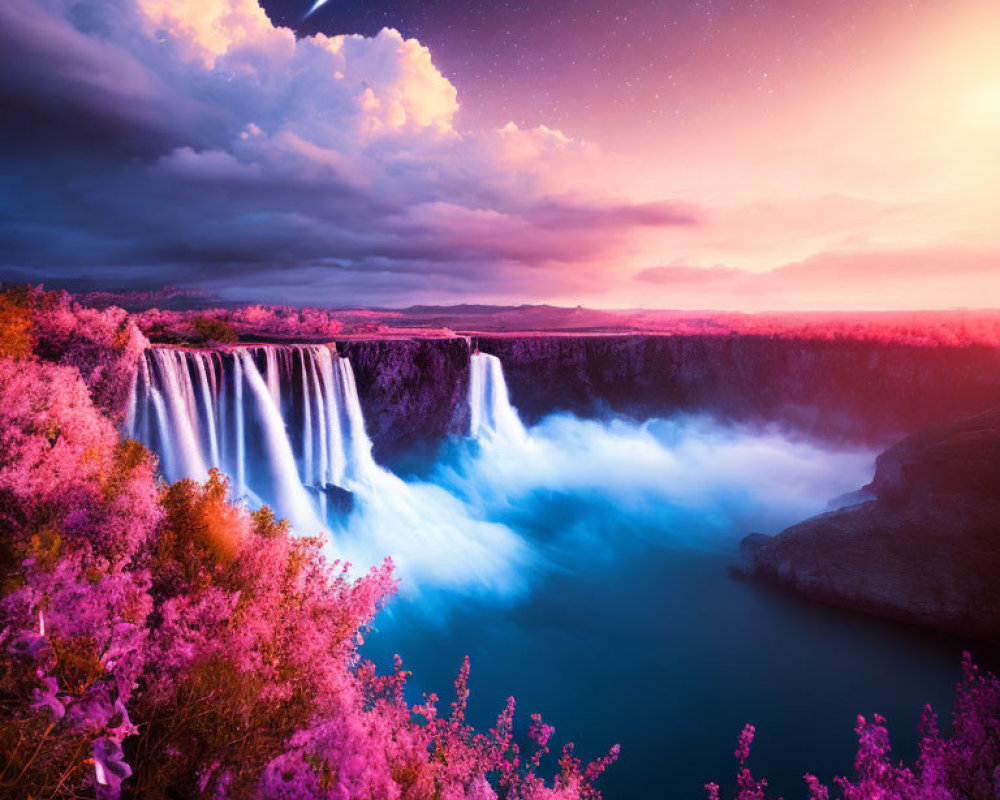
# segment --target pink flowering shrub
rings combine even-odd
[[[0,356],[22,359],[30,356],[34,347],[33,334],[33,323],[27,291],[8,290],[0,293]]]
[[[113,307],[102,310],[82,306],[66,291],[44,291],[40,288],[21,287],[0,292],[0,333],[4,340],[0,353],[22,358],[33,352],[45,360],[75,368],[81,375],[100,410],[118,420],[124,412],[138,358],[148,343],[131,316],[121,309]]]
[[[379,676],[370,663],[362,664],[357,672],[361,692],[356,699],[371,708],[370,714],[356,717],[356,726],[325,723],[298,734],[292,739],[293,749],[271,763],[266,773],[263,796],[275,800],[290,798],[441,798],[445,800],[572,800],[601,797],[593,782],[618,755],[617,746],[607,756],[584,767],[572,754],[572,745],[567,746],[559,763],[561,770],[550,787],[535,773],[553,730],[533,714],[529,735],[537,747],[530,759],[522,761],[518,746],[513,740],[515,703],[511,697],[492,730],[480,734],[464,722],[468,690],[469,663],[467,658],[455,682],[456,698],[447,717],[438,715],[437,695],[427,696],[423,704],[410,709],[403,699],[406,675],[398,658],[392,676]],[[371,759],[363,757],[364,741],[371,738],[392,743]]]
[[[858,739],[854,780],[841,776],[835,779],[842,800],[995,800],[1000,797],[1000,679],[995,675],[981,672],[972,662],[969,653],[965,653],[962,662],[963,677],[957,688],[952,717],[952,731],[948,737],[941,734],[936,716],[929,706],[925,707],[922,721],[919,757],[912,767],[893,762],[886,720],[877,714],[868,720],[860,715],[855,729]],[[736,800],[766,800],[767,781],[755,779],[746,765],[755,732],[753,725],[747,725],[741,734],[736,751],[739,766]],[[808,773],[804,775],[809,800],[829,800],[834,794],[814,776]],[[719,800],[719,785],[712,783],[706,785],[708,800]]]
[[[146,623],[152,607],[148,573],[137,561],[148,545],[161,517],[151,458],[138,444],[120,442],[111,422],[96,412],[78,372],[70,367],[0,358],[0,561],[2,593],[0,600],[0,696],[3,700],[0,728],[0,794],[7,796],[63,796],[87,786],[103,797],[130,772],[121,758],[121,742],[135,731],[126,710],[145,662]]]
[[[251,796],[264,767],[285,750],[289,736],[314,721],[318,709],[339,709],[356,690],[353,672],[358,631],[367,625],[394,586],[388,562],[357,582],[349,581],[344,566],[323,561],[318,540],[292,538],[266,509],[250,515],[227,502],[228,484],[217,472],[203,486],[184,480],[164,489],[161,502],[167,516],[150,553],[153,576],[150,592],[158,615],[151,625],[148,651],[152,662],[145,676],[147,689],[138,696],[134,711],[142,736],[136,743],[136,791],[145,797],[170,796],[171,790],[196,795],[195,785],[226,787],[230,796]]]
[[[252,513],[232,503],[226,478],[214,471],[205,484],[157,482],[154,458],[137,443],[120,440],[110,418],[94,405],[110,366],[130,348],[119,340],[132,336],[113,313],[79,309],[59,295],[35,295],[18,308],[31,315],[36,352],[0,356],[0,796],[46,798],[324,798],[572,800],[600,797],[592,782],[615,755],[584,767],[565,751],[560,774],[550,786],[535,774],[553,731],[535,716],[528,731],[540,750],[524,762],[513,739],[513,700],[491,732],[478,734],[464,722],[469,664],[462,668],[450,716],[438,717],[434,696],[415,709],[404,701],[406,672],[381,675],[357,653],[366,628],[396,586],[388,560],[359,579],[349,577],[348,566],[324,559],[319,540],[296,538],[266,507]]]

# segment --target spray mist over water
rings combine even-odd
[[[499,359],[476,352],[470,362],[470,436],[444,447],[428,481],[406,481],[374,462],[350,363],[324,346],[259,346],[212,353],[153,347],[141,361],[126,424],[131,434],[159,453],[167,479],[204,479],[212,466],[234,477],[236,490],[253,505],[269,504],[301,534],[327,533],[331,555],[365,568],[390,555],[396,562],[405,592],[434,588],[508,599],[525,591],[531,576],[593,551],[612,550],[634,532],[670,546],[732,550],[749,530],[772,532],[823,509],[828,499],[862,485],[872,475],[873,453],[866,450],[829,450],[775,431],[723,426],[703,415],[635,422],[583,420],[570,415],[555,415],[526,430],[510,402]],[[346,515],[333,510],[328,498],[332,486],[352,492],[355,508]]]
[[[869,480],[875,453],[861,449],[831,449],[780,430],[723,425],[707,416],[677,416],[638,424],[554,415],[525,430],[510,405],[499,362],[488,356],[473,356],[470,407],[474,436],[445,447],[429,480],[462,501],[475,516],[504,523],[532,549],[534,572],[529,602],[470,602],[459,593],[394,602],[378,620],[380,631],[366,643],[366,654],[387,670],[399,652],[413,672],[412,698],[448,685],[466,654],[473,664],[473,699],[468,718],[484,726],[494,720],[496,698],[513,695],[575,741],[580,754],[597,755],[611,742],[621,743],[623,757],[602,780],[607,797],[696,797],[708,779],[732,771],[732,742],[745,722],[754,722],[768,741],[753,757],[785,797],[800,792],[803,765],[826,777],[850,762],[855,750],[848,732],[855,713],[883,712],[899,720],[930,698],[947,703],[957,653],[918,640],[920,634],[797,601],[727,577],[741,537],[754,529],[771,533],[825,508],[828,500]],[[692,736],[687,720],[697,720],[698,736]]]

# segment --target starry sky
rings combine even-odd
[[[774,309],[1000,306],[1000,147],[1000,5],[993,0],[744,0],[606,0],[325,2],[309,15],[309,0],[10,0],[0,7],[0,95],[12,121],[0,135],[0,277],[76,288],[148,288],[169,284],[205,289],[230,299],[335,305],[476,302],[549,302],[606,307]]]
[[[545,125],[613,149],[676,147],[732,122],[754,125],[781,115],[786,105],[812,101],[817,79],[829,81],[832,89],[881,71],[879,65],[865,62],[870,52],[889,47],[933,16],[911,2],[820,0],[726,1],[592,0],[481,3],[462,0],[380,3],[330,0],[307,17],[299,0],[266,0],[263,7],[274,21],[305,34],[356,32],[371,36],[389,25],[429,46],[439,70],[461,89],[460,123],[470,127],[501,126],[512,120],[525,127]]]
[[[808,46],[801,30],[786,54],[763,53],[760,47],[725,41],[737,30],[751,37],[764,28],[765,16],[758,3],[695,2],[542,0],[524,3],[484,3],[449,0],[425,2],[354,3],[331,0],[306,17],[302,1],[267,0],[263,7],[277,24],[286,25],[304,34],[356,32],[372,36],[385,26],[398,28],[429,46],[442,72],[463,88],[462,118],[467,124],[501,126],[512,119],[521,124],[566,128],[586,137],[621,134],[621,119],[608,119],[609,109],[645,127],[656,126],[665,115],[681,117],[688,106],[684,93],[692,88],[709,89],[700,60],[721,45],[728,63],[723,84],[714,85],[722,102],[731,102],[745,84],[767,80],[767,71]],[[782,16],[803,27],[823,22],[829,15],[813,7],[811,15],[801,15],[796,2],[771,4],[771,19],[782,5]]]

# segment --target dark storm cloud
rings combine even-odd
[[[324,288],[355,291],[361,299],[389,297],[396,291],[470,291],[478,284],[500,292],[547,284],[553,269],[565,282],[570,263],[600,258],[633,227],[696,224],[692,210],[670,203],[635,204],[551,195],[543,176],[511,162],[502,140],[491,133],[459,135],[450,126],[456,107],[454,88],[435,70],[425,49],[388,31],[372,38],[294,40],[290,32],[272,28],[253,0],[172,0],[36,0],[7,0],[0,8],[0,97],[7,117],[0,136],[0,277],[49,282],[78,289],[172,284],[218,288],[249,297],[268,286],[267,299],[293,299],[307,286],[315,303]],[[566,140],[542,132],[510,130],[503,133],[533,147],[564,148]]]

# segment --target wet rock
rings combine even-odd
[[[348,490],[333,484],[327,484],[323,486],[312,486],[306,487],[311,494],[318,496],[322,495],[326,497],[328,511],[333,514],[346,516],[353,511],[355,504],[355,495]]]
[[[373,456],[381,463],[390,465],[414,449],[432,448],[451,434],[464,434],[468,427],[469,346],[464,338],[442,339],[353,340],[336,342],[338,354],[351,360],[368,433],[373,443]]]
[[[329,484],[319,490],[326,496],[329,510],[334,513],[345,515],[349,514],[353,511],[355,504],[355,495],[351,492],[337,485]]]

